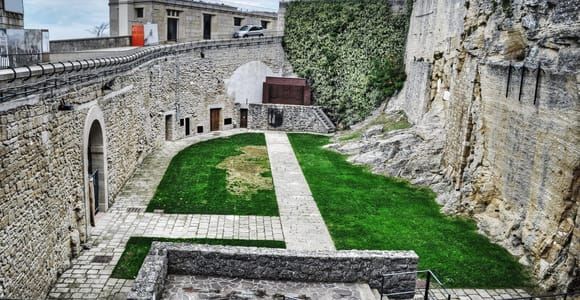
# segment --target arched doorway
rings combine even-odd
[[[98,106],[93,106],[89,111],[85,121],[83,133],[83,147],[82,145],[83,161],[84,194],[85,198],[84,204],[85,210],[85,225],[86,230],[82,239],[86,241],[90,235],[91,227],[95,225],[95,216],[102,212],[106,212],[108,208],[108,182],[107,178],[108,174],[107,157],[107,139],[106,130],[103,113]]]
[[[95,216],[100,212],[104,210],[106,206],[105,201],[104,181],[105,177],[105,162],[103,136],[103,131],[99,122],[96,119],[92,124],[90,129],[88,146],[86,150],[87,151],[88,165],[88,173],[89,191],[88,198],[89,202],[90,224],[95,227]]]

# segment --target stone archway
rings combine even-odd
[[[98,106],[95,106],[90,109],[85,121],[83,136],[83,169],[85,204],[85,211],[87,234],[87,238],[91,227],[95,225],[95,215],[100,212],[106,212],[108,209],[107,150],[106,129],[103,114]]]

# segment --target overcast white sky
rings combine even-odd
[[[94,26],[104,22],[108,23],[109,18],[108,14],[108,0],[24,0],[25,12],[25,28],[30,29],[49,29],[51,40],[73,38],[90,37],[91,35],[87,30]],[[212,2],[223,3],[247,9],[276,11],[278,7],[278,0],[205,0],[205,2]]]

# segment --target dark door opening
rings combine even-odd
[[[248,128],[248,109],[241,109],[240,112],[240,128]]]
[[[106,210],[105,201],[105,194],[104,185],[105,181],[104,174],[104,165],[105,161],[103,141],[103,134],[100,122],[96,121],[91,126],[89,135],[88,152],[88,168],[89,196],[88,194],[89,202],[89,213],[91,226],[95,226],[95,215],[100,211],[103,206]]]
[[[213,131],[219,131],[220,129],[220,115],[221,109],[211,109],[210,112],[210,130]]]
[[[212,39],[211,38],[211,29],[212,15],[206,14],[204,14],[203,17],[203,39],[208,40]]]
[[[191,133],[190,122],[190,118],[186,118],[185,121],[185,132],[186,136],[189,136]]]
[[[165,137],[166,141],[170,141],[173,140],[173,116],[171,115],[167,115],[165,118]]]
[[[175,18],[168,18],[167,21],[167,40],[177,42],[178,34],[178,22],[179,20]]]

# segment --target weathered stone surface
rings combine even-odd
[[[409,130],[365,137],[361,140],[335,146],[339,151],[350,154],[352,161],[371,165],[375,172],[408,178],[414,183],[431,186],[438,194],[438,199],[446,212],[468,215],[477,220],[480,230],[531,267],[541,286],[549,290],[578,289],[580,242],[578,215],[578,182],[580,163],[580,102],[578,94],[578,64],[580,53],[577,42],[580,23],[577,17],[578,0],[556,1],[441,1],[415,1],[408,39],[406,58],[408,79],[402,93],[390,102],[387,111],[403,110],[415,126]]]
[[[230,247],[154,242],[148,256],[166,256],[168,268],[166,274],[179,275],[222,277],[267,280],[310,282],[353,283],[367,282],[372,288],[379,288],[381,284],[382,274],[409,272],[417,271],[418,257],[413,251],[305,251],[281,249],[272,249],[245,247]],[[143,290],[151,292],[158,290],[162,274],[158,265],[144,265],[139,272],[138,281],[133,287],[131,296]],[[390,282],[385,285],[385,291],[390,292],[413,290],[415,286],[416,274],[410,274],[406,277],[398,277],[397,282]],[[160,262],[165,260],[154,260]]]
[[[242,300],[283,300],[287,297],[293,297],[293,299],[316,300],[374,300],[376,299],[368,285],[353,283],[313,283],[278,281],[254,280],[235,278],[195,276],[185,276],[169,275],[166,281],[166,286],[161,299],[201,299]]]
[[[163,143],[166,138],[179,139],[185,137],[185,126],[180,126],[180,119],[190,119],[191,135],[196,134],[199,125],[206,134],[210,128],[210,108],[221,108],[220,129],[232,129],[238,122],[234,101],[227,94],[224,82],[241,65],[254,61],[261,61],[274,70],[286,69],[281,43],[265,43],[257,40],[233,47],[200,49],[153,59],[127,72],[100,77],[86,85],[71,84],[43,95],[34,95],[23,99],[0,103],[0,223],[0,297],[34,299],[43,298],[59,275],[69,268],[71,259],[76,256],[90,235],[85,188],[85,166],[83,158],[87,151],[83,138],[87,116],[96,108],[102,110],[107,154],[107,182],[108,206],[113,204],[122,187],[146,156]],[[54,76],[64,80],[93,70],[83,70]],[[44,76],[36,76],[27,83],[37,83],[49,77],[49,72]],[[73,110],[66,111],[57,110],[61,102],[72,106]],[[2,82],[3,88],[26,83],[18,80],[12,83]],[[224,118],[233,118],[233,125],[224,125]],[[167,124],[167,116],[172,117]]]
[[[248,114],[249,124],[251,129],[301,132],[326,133],[334,132],[336,128],[320,107],[314,106],[291,105],[273,104],[250,104]],[[274,118],[281,118],[280,124],[276,126],[271,124],[276,123],[276,120],[271,118],[270,113],[273,111],[278,115]]]

